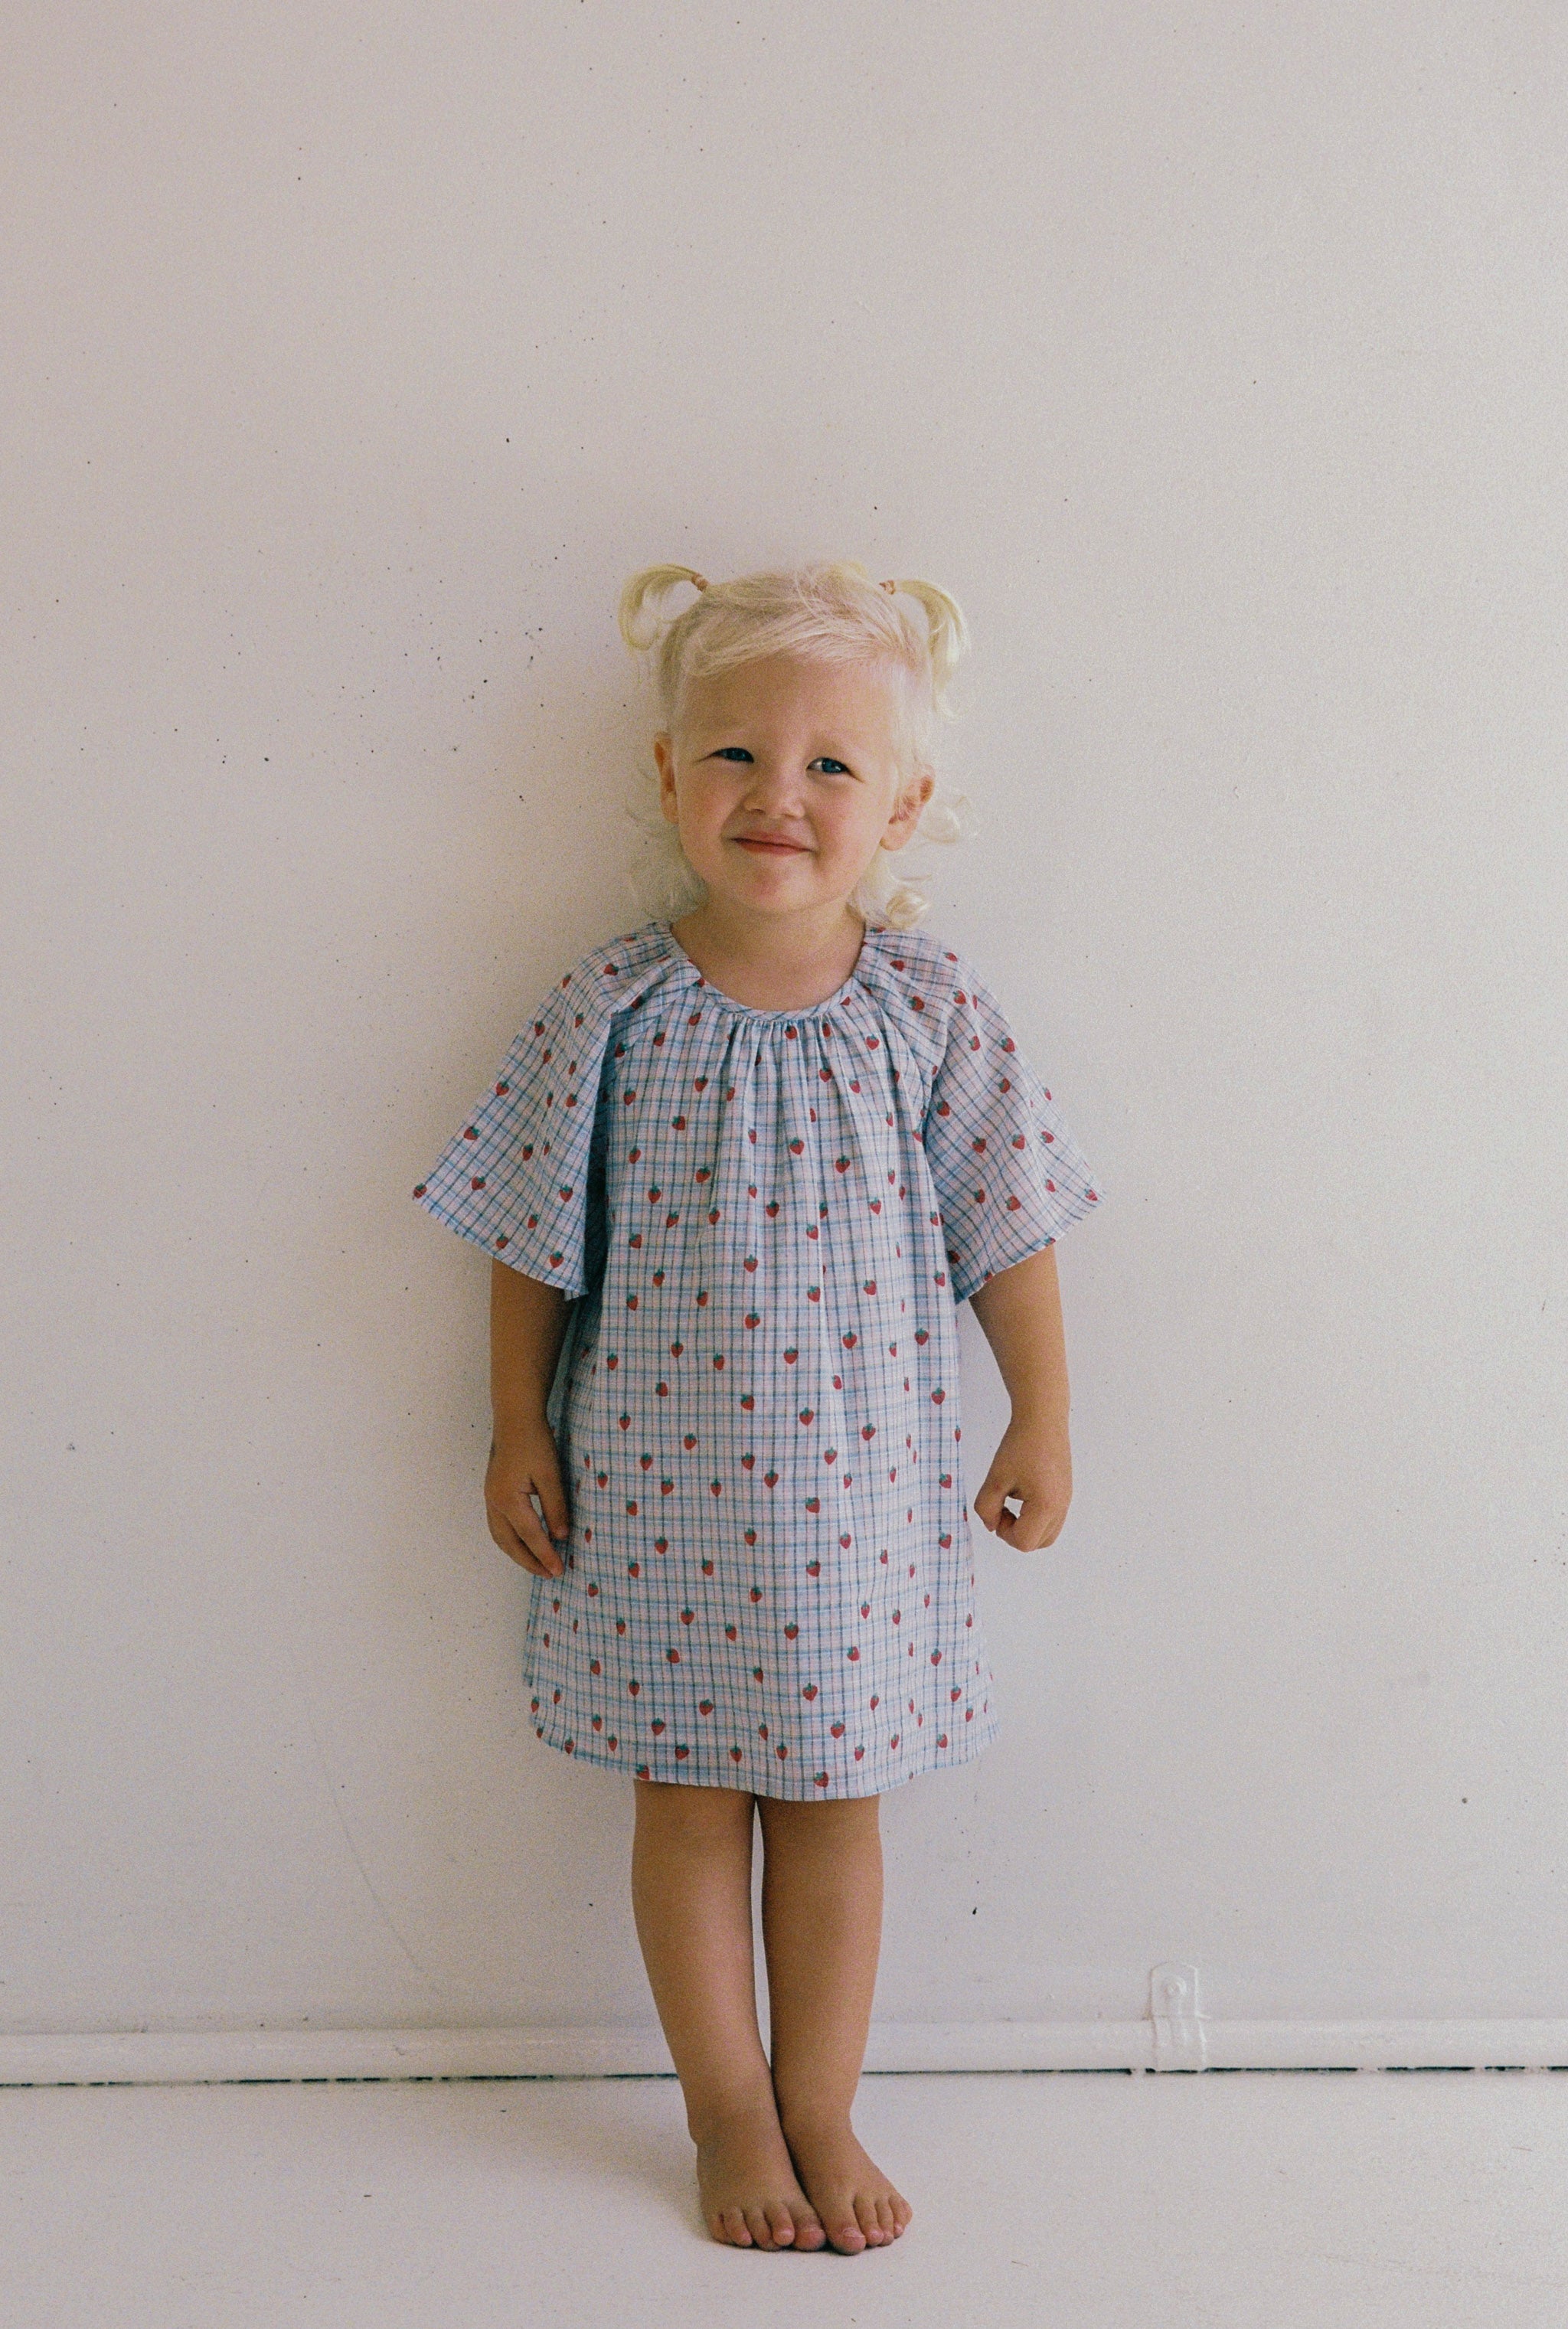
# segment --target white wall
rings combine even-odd
[[[625,573],[663,557],[713,573],[827,552],[951,588],[977,634],[946,755],[988,829],[937,864],[933,923],[987,967],[1113,1197],[1062,1245],[1078,1489],[1055,1548],[979,1557],[1007,1735],[980,1763],[886,1798],[890,1891],[878,2014],[912,2023],[1137,2017],[1157,1961],[1195,1963],[1216,2017],[1564,2014],[1564,1105],[1563,16],[1547,5],[894,6],[863,1],[204,5],[32,0],[9,13],[5,753],[7,1344],[0,2028],[21,2032],[647,2022],[627,1891],[630,1790],[534,1740],[517,1672],[524,1586],[484,1532],[486,1266],[408,1197],[542,986],[575,954],[641,918],[617,883],[622,788],[653,724],[612,620]],[[967,1315],[973,1487],[1001,1426],[1000,1384]]]

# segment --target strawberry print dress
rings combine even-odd
[[[968,962],[931,936],[867,928],[855,971],[836,993],[808,1011],[760,1010],[734,1002],[709,983],[661,919],[586,954],[543,998],[477,1107],[412,1194],[436,1219],[571,1301],[547,1409],[571,1513],[561,1579],[532,1577],[524,1664],[537,1737],[571,1756],[649,1779],[725,1787],[794,1800],[868,1796],[978,1755],[999,1730],[995,1692],[978,1611],[962,1459],[957,1307],[990,1277],[1045,1247],[1099,1202],[1087,1164],[1050,1094],[1021,1056],[998,1002]]]

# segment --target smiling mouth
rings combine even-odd
[[[803,845],[777,840],[744,836],[737,838],[737,844],[744,848],[772,853],[805,853]]]

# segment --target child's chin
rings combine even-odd
[[[741,895],[756,897],[788,891],[795,896],[816,886],[813,859],[806,855],[772,858],[737,848],[722,870],[717,868],[708,879],[711,888],[726,888]]]

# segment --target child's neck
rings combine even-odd
[[[809,1010],[834,995],[848,980],[858,960],[867,925],[844,900],[788,917],[747,915],[712,897],[670,927],[678,943],[709,983],[732,1000],[759,1010]]]

